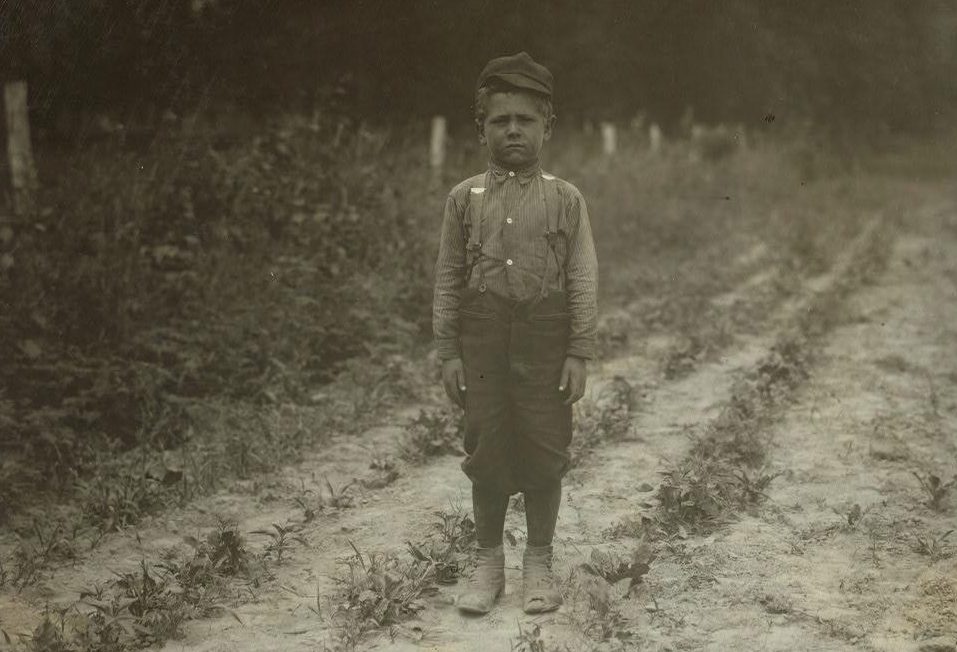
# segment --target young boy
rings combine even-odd
[[[569,464],[568,448],[572,433],[572,404],[584,395],[587,360],[593,356],[596,328],[597,262],[585,202],[575,186],[541,171],[538,154],[554,127],[551,73],[524,52],[491,60],[479,75],[475,100],[475,118],[480,142],[489,149],[490,169],[455,186],[447,199],[435,276],[433,323],[445,390],[453,401],[465,409],[466,422],[464,471],[472,482],[473,509],[477,532],[477,568],[456,603],[463,612],[487,613],[504,589],[503,526],[510,494],[524,492],[528,535],[523,561],[523,608],[528,614],[556,610],[563,601],[551,569],[552,541],[561,499],[561,480]]]

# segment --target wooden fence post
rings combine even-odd
[[[617,133],[615,125],[610,122],[601,122],[601,131],[603,147],[603,151],[606,156],[611,156],[615,154],[617,149]]]
[[[430,165],[434,171],[439,171],[443,168],[446,157],[446,144],[447,138],[446,119],[442,116],[435,116],[432,120],[431,128],[430,147]]]
[[[661,129],[657,123],[653,123],[649,129],[649,135],[650,149],[652,153],[658,153],[661,151],[663,142],[663,134]]]
[[[4,100],[7,134],[7,150],[11,176],[11,183],[14,202],[14,211],[17,216],[23,216],[32,212],[34,204],[34,194],[38,185],[36,169],[34,163],[30,137],[26,81],[7,82],[4,87]]]

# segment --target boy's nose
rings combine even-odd
[[[519,133],[519,126],[517,120],[512,120],[508,122],[507,133],[510,134],[515,134]]]

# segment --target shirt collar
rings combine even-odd
[[[514,169],[505,168],[491,161],[489,163],[489,169],[494,180],[502,182],[513,176],[517,177],[521,184],[524,185],[528,183],[533,179],[541,174],[541,167],[539,162],[537,161],[524,168]]]

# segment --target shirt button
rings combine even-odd
[[[515,172],[513,171],[509,171],[508,174],[509,177],[513,177],[515,176]]]
[[[513,264],[513,260],[511,259],[507,259],[506,262],[507,265],[512,266]]]
[[[513,220],[510,217],[506,219],[506,223],[508,224],[512,224]]]

